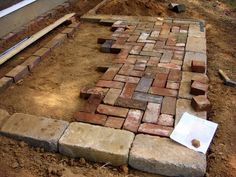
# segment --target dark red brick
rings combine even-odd
[[[158,119],[157,124],[159,125],[173,127],[174,123],[174,119],[173,115],[163,114],[161,114]]]
[[[112,128],[121,129],[124,123],[125,119],[116,117],[108,117],[107,122],[106,120],[105,126],[108,127]]]
[[[114,81],[126,82],[136,84],[139,82],[140,79],[141,78],[128,76],[120,75],[117,74],[114,79]]]
[[[123,129],[131,131],[135,133],[137,133],[139,127],[142,119],[143,113],[143,111],[131,109],[128,114],[123,126]]]
[[[78,112],[74,114],[74,118],[76,121],[88,123],[100,125],[105,125],[106,119],[107,121],[107,116],[98,114],[87,113],[83,112]]]
[[[156,76],[155,81],[154,79],[153,86],[155,87],[159,87],[164,88],[166,85],[167,80],[168,76],[168,74],[162,73],[158,73]]]
[[[191,86],[191,90],[190,93],[194,95],[205,95],[208,89],[209,85],[207,84],[202,83],[197,81],[194,81]]]
[[[178,92],[177,91],[177,90],[170,89],[164,88],[155,87],[151,87],[149,91],[149,93],[158,95],[163,96],[177,97]]]
[[[175,115],[176,109],[176,98],[172,97],[164,97],[161,109],[161,113],[164,114]]]
[[[124,83],[116,81],[109,81],[103,80],[99,80],[96,85],[98,87],[113,88],[122,89],[124,85]]]
[[[133,95],[135,89],[137,85],[135,84],[130,83],[126,83],[122,92],[120,96],[120,97],[125,98],[131,99]]]
[[[19,65],[17,66],[5,75],[7,77],[13,78],[13,79],[15,83],[17,82],[29,73],[28,67],[27,66]]]
[[[92,95],[91,95],[87,101],[83,110],[83,112],[91,113],[95,113],[96,110],[99,105],[102,101],[104,97],[104,95],[94,94]]]
[[[199,112],[201,111],[205,111],[209,112],[211,110],[211,106],[212,107],[210,102],[205,95],[201,95],[197,96],[194,96],[192,99],[191,104],[195,111]]]
[[[206,69],[206,63],[204,61],[200,61],[194,60],[192,62],[191,68],[193,73],[194,72],[201,73],[205,73]]]
[[[98,112],[102,114],[110,115],[111,116],[122,117],[126,117],[128,113],[129,109],[118,107],[112,106],[101,104],[100,104],[97,109],[97,113]]]
[[[142,124],[141,124],[138,130],[139,133],[142,133],[154,135],[166,137],[170,137],[171,132],[172,134],[173,128],[159,125],[155,124],[145,123]]]
[[[141,46],[133,46],[131,52],[130,50],[130,54],[135,55],[139,55],[139,54],[141,51],[143,47]]]
[[[160,67],[168,69],[172,69],[181,70],[181,66],[177,65],[173,63],[160,63],[159,62],[158,67]]]
[[[51,51],[50,48],[42,48],[38,50],[32,55],[34,56],[38,56],[42,59],[41,60],[45,58],[49,55]]]
[[[130,108],[144,110],[146,109],[147,102],[142,101],[138,100],[136,100],[125,98],[119,97],[116,101],[115,105],[118,106],[126,108]]]

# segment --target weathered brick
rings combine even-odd
[[[99,113],[108,115],[113,116],[122,117],[126,117],[128,112],[128,109],[119,107],[112,106],[101,104],[100,104],[97,109],[97,110]]]
[[[146,43],[143,49],[143,51],[153,51],[153,50],[155,44],[150,43]]]
[[[154,94],[160,95],[163,96],[177,97],[178,92],[177,91],[177,90],[170,89],[164,88],[155,87],[151,87],[149,91],[149,93]]]
[[[142,71],[133,70],[131,71],[130,71],[129,75],[131,76],[138,77],[142,77],[144,74],[144,72]]]
[[[193,60],[191,66],[192,72],[203,73],[207,72],[206,71],[206,63],[203,61],[201,61]]]
[[[13,79],[15,83],[17,82],[29,73],[28,68],[27,66],[17,65],[19,66],[17,66],[5,75],[7,77],[13,78]]]
[[[206,38],[202,37],[188,37],[187,41],[186,50],[187,51],[191,51],[195,52],[206,53]]]
[[[194,75],[191,79],[193,83],[193,81],[197,81],[202,83],[207,84],[209,83],[209,77],[208,79],[207,75]]]
[[[111,90],[110,88],[106,95],[104,99],[103,100],[104,103],[110,105],[114,105],[121,92],[121,89],[115,89],[111,88]]]
[[[103,80],[113,80],[113,79],[119,70],[121,68],[117,67],[112,67],[108,68],[108,69],[103,75],[101,78]]]
[[[65,34],[66,34],[68,38],[72,38],[74,34],[75,30],[75,28],[66,28],[60,33]]]
[[[113,88],[122,89],[124,85],[124,83],[115,81],[109,81],[103,80],[99,80],[96,85],[98,87]]]
[[[113,117],[109,116],[105,124],[106,127],[116,128],[117,129],[121,129],[124,123],[125,119],[116,117]]]
[[[191,65],[193,60],[198,61],[202,61],[206,63],[207,59],[207,55],[205,53],[193,52],[186,52],[186,54],[184,56],[183,71],[191,71]]]
[[[124,98],[128,98],[131,99],[133,95],[135,89],[137,85],[135,84],[130,83],[126,83],[122,92],[120,96],[120,97]]]
[[[128,108],[130,108],[144,110],[146,109],[147,102],[142,101],[138,100],[136,100],[125,98],[119,97],[116,101],[115,105],[118,106]]]
[[[208,89],[209,85],[207,84],[202,83],[197,81],[194,81],[191,86],[191,90],[190,93],[194,95],[205,95]]]
[[[142,77],[137,86],[135,90],[135,91],[142,92],[148,92],[149,89],[153,81],[154,80],[150,77],[145,76],[143,77]]]
[[[133,70],[134,66],[135,65],[125,64],[124,64],[121,69],[120,68],[119,74],[124,75],[125,75],[129,76],[131,71]]]
[[[133,97],[134,100],[138,100],[148,102],[157,103],[161,104],[162,102],[163,97],[162,96],[154,95],[146,93],[138,92],[134,92]]]
[[[0,80],[0,93],[7,89],[13,82],[13,79],[11,78],[6,77],[2,77]]]
[[[87,101],[83,109],[83,112],[91,113],[95,113],[96,110],[99,105],[102,101],[104,97],[104,95],[96,94],[92,94]]]
[[[164,88],[166,85],[167,80],[168,76],[168,74],[162,73],[158,73],[156,76],[155,81],[154,79],[153,86],[155,87],[159,87]]]
[[[161,104],[153,103],[148,103],[147,107],[145,111],[144,116],[142,120],[142,122],[149,123],[157,123],[158,118],[160,114]]]
[[[166,88],[171,89],[178,90],[180,86],[180,83],[172,82],[173,81],[168,81],[166,85]]]
[[[139,55],[139,54],[141,51],[143,47],[141,46],[133,46],[131,52],[130,50],[130,54],[135,55]]]
[[[158,66],[159,67],[170,69],[172,69],[181,70],[181,66],[177,65],[173,63],[159,63]]]
[[[130,109],[126,119],[123,126],[123,129],[131,131],[135,133],[137,133],[138,129],[142,119],[143,113],[143,111],[132,109]]]
[[[59,41],[59,45],[60,44],[62,43],[66,40],[67,36],[66,34],[60,34],[62,33],[58,34],[51,40],[55,40]]]
[[[139,36],[137,35],[133,35],[129,37],[127,41],[130,42],[136,42],[138,40]]]
[[[173,128],[159,125],[155,124],[148,123],[144,123],[142,124],[141,124],[138,130],[139,133],[142,133],[154,135],[166,137],[169,137],[173,130]]]
[[[74,114],[74,118],[76,121],[88,123],[100,125],[105,125],[106,119],[107,121],[107,116],[98,114],[95,114],[83,112],[78,112]]]
[[[173,127],[174,123],[174,120],[173,115],[163,114],[161,114],[158,119],[157,123],[158,125],[167,126]]]
[[[80,22],[75,22],[71,23],[69,26],[68,24],[68,28],[73,28],[78,29],[80,26]]]
[[[49,55],[51,50],[49,49],[51,48],[40,48],[40,49],[36,51],[33,55],[34,56],[38,56],[42,59],[41,60],[45,58]]]
[[[168,77],[168,81],[179,82],[181,81],[182,76],[182,72],[178,70],[175,70],[171,69]]]
[[[162,56],[160,62],[163,63],[169,63],[171,60],[173,56],[173,52],[171,51],[165,51]]]
[[[134,70],[144,71],[146,67],[146,63],[139,63],[137,61],[134,67]]]
[[[114,79],[115,81],[124,82],[136,84],[139,82],[140,78],[136,77],[134,77],[119,75],[117,74]]]
[[[198,96],[194,96],[192,99],[191,104],[195,111],[199,112],[200,111],[205,111],[209,112],[211,110],[211,106],[210,102],[205,95],[200,95]]]
[[[49,41],[44,47],[46,48],[50,48],[51,50],[55,48],[61,44],[61,41],[56,39],[53,39]]]
[[[160,52],[156,51],[142,51],[141,50],[140,55],[144,56],[157,57],[161,57],[162,54]]]
[[[163,114],[175,115],[176,109],[176,98],[172,97],[164,97],[162,105],[161,112]]]
[[[101,95],[105,96],[105,95],[108,91],[110,89],[106,88],[96,87],[92,88],[84,87],[82,89],[81,87],[80,93],[80,97],[86,99],[90,97],[90,95]]]
[[[40,63],[41,59],[39,56],[32,56],[28,58],[27,59],[24,63],[23,63],[20,65],[27,66],[29,70],[29,71],[33,71],[32,70],[36,65]]]

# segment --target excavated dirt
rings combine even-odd
[[[169,1],[145,0],[112,0],[103,7],[99,9],[97,13],[132,15],[154,15],[175,17],[182,18],[198,18],[206,20],[208,55],[208,75],[210,79],[210,85],[209,98],[213,106],[209,119],[220,124],[208,154],[208,165],[206,177],[235,177],[236,171],[236,119],[236,89],[231,87],[225,86],[218,74],[218,68],[223,69],[231,78],[236,80],[236,30],[236,13],[234,1],[224,1],[176,0],[175,2],[184,3],[187,7],[187,11],[180,14],[176,14],[166,9]],[[112,60],[112,55],[97,53],[98,47],[90,36],[109,35],[109,32],[95,25],[84,24],[76,34],[75,39],[69,41],[54,51],[51,57],[45,59],[34,71],[30,76],[26,77],[22,83],[7,90],[4,94],[0,95],[0,108],[7,108],[11,113],[17,111],[28,110],[24,112],[30,113],[29,102],[35,104],[32,113],[36,110],[35,115],[42,109],[40,116],[49,114],[58,119],[61,115],[65,114],[64,118],[70,121],[70,115],[62,111],[68,111],[67,106],[69,102],[73,102],[77,105],[69,105],[70,110],[79,109],[80,105],[78,97],[78,93],[79,87],[88,83],[95,83],[100,74],[94,71],[95,67],[101,60],[106,61]],[[40,176],[89,177],[98,177],[102,176],[107,177],[121,176],[138,177],[152,177],[157,176],[131,170],[128,175],[125,167],[123,170],[104,165],[89,163],[85,162],[84,159],[70,159],[60,155],[43,152],[43,149],[33,149],[24,144],[0,136],[0,176],[15,176],[36,177]],[[39,95],[37,100],[42,100],[37,102],[32,102],[37,92]],[[77,84],[75,78],[84,78],[88,78],[83,80]],[[53,108],[53,105],[61,106],[62,110]],[[24,106],[20,106],[17,102],[21,102]],[[45,105],[41,107],[36,108],[37,105]],[[79,47],[74,47],[76,43]],[[68,83],[64,83],[68,78]],[[47,104],[51,105],[49,107],[45,106]],[[83,5],[84,1],[79,2]],[[2,69],[0,69],[0,74],[2,73]]]

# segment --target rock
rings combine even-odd
[[[194,138],[191,142],[194,147],[197,148],[201,146],[199,145],[201,145],[199,140],[195,139]]]
[[[147,135],[140,134],[135,137],[130,153],[129,162],[130,166],[136,169],[152,173],[168,176],[196,177],[200,176],[204,176],[206,169],[206,157],[204,154],[196,152],[176,143],[170,139]]]

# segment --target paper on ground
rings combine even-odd
[[[209,146],[217,128],[218,124],[211,122],[201,118],[197,117],[186,112],[185,112],[177,125],[171,135],[170,138],[179,143],[193,150],[201,152],[205,154],[206,153]],[[192,144],[191,140],[196,139],[200,141],[200,147],[196,148],[192,145]]]

